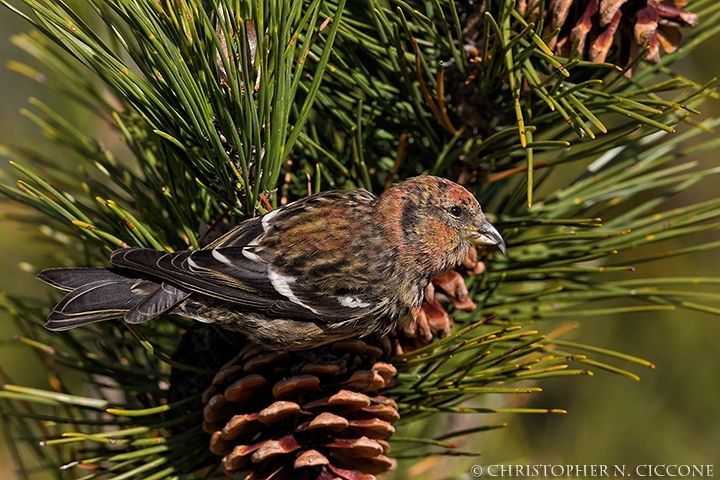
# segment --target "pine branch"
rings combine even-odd
[[[653,368],[652,363],[624,354],[561,339],[564,331],[544,333],[538,319],[685,308],[717,314],[719,294],[697,290],[696,285],[716,286],[718,278],[628,278],[634,264],[718,247],[718,242],[701,241],[660,254],[640,254],[618,264],[613,255],[719,228],[720,205],[716,199],[675,208],[669,202],[718,170],[698,170],[693,156],[717,148],[719,141],[704,138],[720,121],[714,119],[694,120],[703,102],[716,97],[715,82],[699,83],[672,73],[671,65],[719,30],[720,7],[705,0],[693,4],[702,25],[691,32],[686,45],[654,65],[644,63],[642,51],[624,67],[553,54],[550,35],[507,0],[490,1],[471,29],[461,2],[346,2],[327,0],[204,3],[196,0],[169,3],[88,0],[93,14],[86,19],[64,3],[26,0],[33,17],[0,0],[37,29],[13,41],[41,61],[42,71],[15,62],[11,68],[79,102],[123,139],[126,150],[76,128],[64,115],[35,100],[23,114],[64,147],[68,158],[80,158],[78,173],[69,173],[65,162],[17,145],[1,145],[0,154],[14,161],[20,181],[0,187],[0,192],[32,207],[53,251],[67,265],[86,252],[82,264],[103,264],[109,251],[128,245],[170,250],[198,248],[245,217],[264,212],[261,197],[274,206],[322,189],[364,187],[377,192],[399,178],[424,173],[447,175],[471,186],[508,241],[508,258],[484,253],[485,274],[467,279],[474,312],[452,311],[459,328],[448,337],[392,359],[398,371],[395,385],[384,393],[398,403],[405,431],[398,459],[427,453],[468,454],[446,440],[451,434],[428,438],[422,421],[440,413],[565,413],[561,410],[488,406],[487,395],[524,395],[541,390],[517,381],[591,374],[596,367],[633,379],[640,378],[621,364]],[[0,408],[6,437],[30,446],[46,470],[63,479],[60,469],[87,468],[91,479],[106,474],[126,478],[172,478],[188,474],[216,478],[218,458],[209,452],[207,435],[197,426],[202,413],[187,400],[170,401],[167,390],[171,372],[213,373],[219,365],[190,365],[172,355],[192,322],[171,316],[131,328],[105,323],[65,335],[52,335],[41,328],[49,303],[4,296],[1,305],[15,319],[19,343],[36,351],[48,369],[51,390],[29,389],[1,375]],[[65,379],[68,370],[81,373],[92,394],[72,394]],[[568,163],[586,166],[584,173],[568,179]],[[558,186],[538,199],[537,188],[553,182]],[[238,348],[233,334],[220,334],[227,347]]]

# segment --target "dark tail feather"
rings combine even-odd
[[[54,287],[64,291],[71,291],[86,285],[100,281],[104,281],[115,280],[119,282],[129,281],[133,282],[137,281],[138,277],[137,273],[129,269],[121,268],[51,268],[40,272],[37,276],[38,279]]]
[[[135,306],[144,305],[146,300],[157,299],[160,305],[156,308],[145,309],[148,314],[132,317],[132,324],[146,321],[171,309],[189,295],[180,295],[178,289],[169,289],[171,299],[157,293],[165,291],[157,282],[144,278],[138,278],[138,274],[127,269],[62,268],[45,270],[38,275],[38,279],[52,286],[69,292],[55,307],[47,318],[46,328],[53,331],[61,331],[96,322],[120,318],[133,311]],[[172,299],[177,300],[173,304]]]

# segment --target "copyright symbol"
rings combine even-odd
[[[472,476],[477,478],[482,476],[482,466],[478,465],[473,465],[471,468],[470,472]]]

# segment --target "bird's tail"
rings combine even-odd
[[[138,273],[128,269],[118,268],[55,268],[45,270],[38,275],[38,279],[56,288],[69,293],[56,305],[47,318],[46,328],[53,331],[61,331],[92,323],[113,319],[122,318],[129,323],[142,323],[170,310],[190,294],[180,290],[159,280],[155,281],[150,278],[139,278]]]

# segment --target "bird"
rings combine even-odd
[[[134,247],[115,250],[109,258],[112,268],[53,268],[42,271],[36,278],[67,293],[47,317],[46,329],[59,332],[96,322],[120,318],[129,324],[140,324],[163,314],[175,314],[240,332],[254,342],[270,350],[304,350],[336,341],[413,326],[429,281],[461,263],[472,246],[497,246],[504,255],[507,249],[500,233],[488,220],[475,197],[465,187],[446,179],[433,176],[416,176],[395,184],[379,197],[364,189],[324,191],[298,200],[262,215],[246,220],[202,249],[172,252]]]

